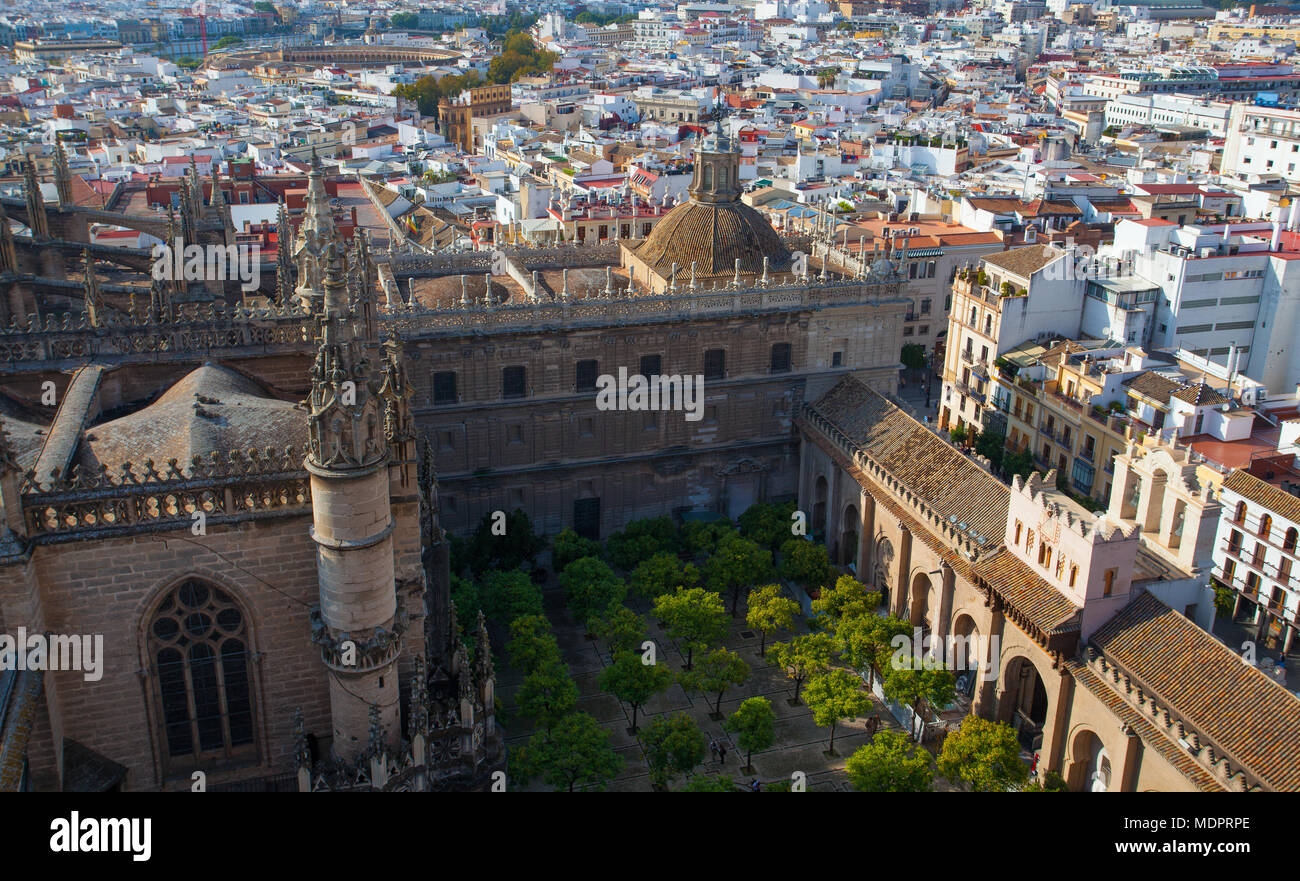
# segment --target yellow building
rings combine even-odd
[[[1114,456],[1124,452],[1130,435],[1129,418],[1123,414],[1124,380],[1142,370],[1127,363],[1128,352],[1112,341],[1064,341],[1048,347],[1031,342],[1003,354],[991,372],[993,385],[990,401],[990,418],[995,411],[1005,418],[1005,435],[1008,450],[1030,450],[1037,468],[1053,468],[1068,481],[1072,491],[1104,503],[1109,499],[1114,472]],[[986,419],[987,428],[997,430],[992,419]]]

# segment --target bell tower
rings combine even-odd
[[[363,323],[348,299],[345,263],[339,243],[330,240],[323,253],[324,287],[309,407],[309,451],[305,466],[310,475],[313,517],[312,539],[316,542],[320,605],[312,614],[313,641],[320,645],[329,674],[334,758],[351,761],[371,744],[371,707],[376,708],[379,737],[391,747],[397,743],[401,734],[397,664],[406,627],[405,606],[398,603],[395,578],[389,468],[390,448],[385,433],[385,408],[380,386],[365,355]]]
[[[740,154],[735,148],[731,139],[723,133],[720,118],[713,132],[703,138],[696,150],[694,178],[689,193],[694,201],[704,203],[735,202],[739,200],[740,194],[739,176]]]

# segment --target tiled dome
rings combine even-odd
[[[701,277],[728,275],[734,273],[735,261],[739,257],[741,273],[761,273],[764,255],[768,258],[770,272],[788,267],[792,256],[780,237],[763,216],[741,201],[705,203],[692,200],[675,208],[659,221],[646,239],[636,250],[637,257],[662,277],[668,277],[674,262],[678,264],[679,279],[689,275],[691,263],[697,262],[697,275]]]

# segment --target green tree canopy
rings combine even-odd
[[[235,46],[243,45],[244,41],[238,37],[228,35],[220,38],[213,46],[213,50],[219,50]]]
[[[453,97],[468,89],[483,85],[483,80],[477,71],[471,70],[463,74],[448,75],[441,78],[430,76],[418,78],[414,83],[400,84],[394,88],[393,94],[400,98],[416,102],[420,113],[425,116],[438,117],[437,104],[440,99]]]
[[[979,435],[975,443],[975,449],[976,453],[988,459],[995,471],[1001,468],[1004,455],[1005,438],[1003,434],[993,431],[985,431]]]
[[[721,595],[731,594],[730,614],[734,617],[737,611],[739,595],[742,587],[771,579],[773,575],[771,552],[736,533],[731,533],[722,539],[704,566],[703,573],[706,586]]]
[[[702,774],[690,777],[678,791],[687,792],[736,792],[740,791],[731,777],[719,774]]]
[[[770,658],[773,664],[785,670],[787,676],[795,682],[796,686],[794,700],[798,701],[802,684],[810,677],[824,672],[830,668],[832,655],[835,649],[834,639],[827,633],[812,633],[798,636],[787,642],[774,644]]]
[[[631,570],[643,561],[663,552],[676,554],[679,544],[678,529],[669,517],[631,520],[623,531],[611,535],[606,542],[606,559],[613,565],[626,571]]]
[[[930,756],[926,750],[914,747],[903,734],[890,730],[881,730],[875,734],[870,742],[860,747],[846,760],[845,771],[854,789],[860,792],[928,792],[932,785],[934,773]]]
[[[578,622],[586,627],[593,617],[605,613],[610,607],[621,603],[626,596],[627,586],[606,563],[596,558],[588,557],[571,562],[560,575],[559,580],[565,594],[567,606]]]
[[[553,789],[571,792],[577,787],[602,791],[625,767],[624,759],[610,746],[610,734],[589,713],[577,712],[558,720],[551,730],[535,733],[512,766],[526,780],[539,775]]]
[[[630,574],[630,583],[633,591],[644,598],[651,601],[664,594],[673,592],[679,587],[691,588],[697,585],[699,580],[699,571],[692,563],[683,563],[675,553],[660,552],[641,562]]]
[[[638,711],[655,695],[667,690],[674,681],[673,672],[665,665],[643,663],[641,654],[625,651],[615,656],[611,665],[602,670],[599,679],[601,689],[630,705],[633,711],[631,729],[636,731]]]
[[[680,674],[679,679],[684,689],[706,695],[716,695],[713,708],[715,713],[720,713],[720,704],[723,696],[730,687],[743,685],[749,678],[751,674],[750,666],[738,655],[725,648],[717,648],[707,653],[693,669]]]
[[[775,737],[774,727],[775,713],[770,701],[765,697],[758,696],[745,699],[726,721],[723,728],[736,735],[736,743],[746,754],[746,767],[752,769],[752,752],[766,750],[773,745]]]
[[[510,639],[506,647],[512,666],[526,675],[535,671],[545,664],[560,661],[561,657],[557,642],[548,620],[542,614],[520,616],[513,620],[509,625]]]
[[[748,595],[746,623],[749,627],[759,630],[761,635],[760,656],[765,654],[766,637],[770,631],[793,629],[796,617],[800,611],[799,603],[784,595],[782,587],[776,584],[771,584],[753,589]]]
[[[1019,746],[1014,729],[1003,723],[988,721],[973,715],[965,718],[959,729],[948,734],[944,741],[937,763],[938,772],[953,783],[964,782],[977,792],[1000,792],[1022,787],[1030,777],[1028,767],[1020,756]]]
[[[565,665],[559,660],[551,659],[542,662],[536,669],[525,677],[516,696],[516,703],[521,714],[549,730],[559,721],[573,711],[578,698],[578,690]]]
[[[912,706],[920,716],[926,704],[939,710],[951,703],[955,696],[955,674],[929,656],[918,658],[914,655],[899,652],[892,657],[888,668],[884,673],[883,689],[886,697],[899,703]]]
[[[1023,479],[1027,479],[1030,473],[1036,469],[1032,453],[1026,447],[1020,450],[1004,452],[1001,461],[1001,471],[1009,479],[1017,474]]]
[[[557,535],[552,544],[552,568],[557,573],[561,573],[571,563],[584,557],[601,557],[601,543],[579,536],[574,530],[566,528]]]
[[[841,575],[832,588],[822,591],[819,598],[811,602],[811,608],[818,616],[815,620],[819,629],[834,630],[842,620],[874,613],[881,600],[880,594],[869,590],[865,585],[848,575]]]
[[[924,344],[910,343],[904,344],[901,351],[900,360],[904,367],[916,370],[924,368],[926,364],[926,356]]]
[[[843,618],[838,622],[835,631],[837,650],[841,658],[855,670],[868,672],[868,684],[874,684],[875,669],[887,669],[895,637],[911,635],[912,628],[909,622],[892,616],[881,616],[871,613]]]
[[[398,13],[391,16],[390,21],[392,27],[398,29],[414,29],[418,27],[419,14],[413,13]]]
[[[726,637],[729,627],[727,612],[718,594],[701,588],[678,588],[674,593],[661,595],[654,600],[653,613],[657,619],[663,622],[672,638],[681,642],[687,651],[685,669],[691,670],[694,652],[720,642]]]
[[[854,719],[867,713],[872,707],[871,696],[862,690],[862,682],[857,675],[847,670],[836,668],[810,677],[804,693],[804,700],[813,713],[814,722],[821,727],[828,727],[830,734],[829,751],[833,752],[836,725],[841,721]]]
[[[829,559],[825,546],[820,543],[796,537],[787,541],[781,546],[780,577],[798,584],[811,592],[823,588],[834,576],[835,571]]]
[[[792,500],[781,504],[765,503],[757,503],[751,506],[738,518],[739,530],[744,537],[773,552],[777,551],[783,543],[792,537],[792,516],[796,508],[796,503]]]
[[[479,592],[482,609],[489,618],[507,625],[522,615],[541,615],[543,610],[541,592],[526,573],[517,569],[509,571],[490,571],[483,577]]]
[[[528,34],[519,32],[512,32],[507,34],[504,40],[502,52],[491,60],[488,71],[488,81],[502,84],[516,81],[522,77],[549,74],[558,58],[558,54],[539,49]]]
[[[606,611],[593,618],[590,623],[592,632],[599,638],[605,641],[611,657],[622,652],[639,652],[642,644],[647,638],[646,624],[640,615],[623,605],[610,606]]]
[[[1042,780],[1033,779],[1019,791],[1025,792],[1070,792],[1068,782],[1056,771],[1046,771]]]
[[[544,538],[534,533],[530,519],[521,508],[506,514],[503,522],[492,513],[485,514],[466,548],[469,566],[477,574],[498,570],[515,570],[526,564],[531,566],[536,556],[547,547]]]
[[[642,739],[644,753],[652,781],[664,787],[672,777],[678,774],[687,774],[704,760],[707,748],[707,742],[704,734],[693,719],[683,711],[671,715],[658,717],[645,729]]]
[[[735,528],[729,520],[722,519],[707,522],[699,521],[688,521],[681,530],[682,539],[689,553],[696,557],[713,554],[720,540],[736,532]]]

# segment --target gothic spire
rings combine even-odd
[[[17,272],[17,262],[16,251],[11,228],[4,207],[0,203],[0,276],[6,272]]]
[[[309,427],[309,465],[320,469],[345,470],[369,468],[386,459],[389,452],[381,423],[380,402],[360,338],[356,334],[353,314],[348,302],[342,257],[338,243],[330,242],[326,250],[326,276],[323,314],[317,317],[320,329],[318,350],[312,369]]]
[[[285,203],[282,199],[279,204],[277,219],[277,230],[276,299],[281,307],[287,306],[293,293],[293,263],[291,254],[290,229]]]
[[[71,174],[65,149],[62,141],[56,140],[55,169],[55,181],[60,205],[67,205],[72,203],[71,183]]]
[[[103,302],[99,282],[94,269],[94,262],[88,247],[83,249],[85,300],[87,318],[92,327],[101,327]]]
[[[486,625],[483,611],[479,610],[477,622],[477,642],[475,654],[475,671],[477,680],[482,684],[494,676],[494,667],[492,659],[491,644]]]
[[[28,225],[33,238],[49,238],[48,222],[45,204],[36,172],[35,163],[29,158],[24,165],[24,192],[28,214]]]

